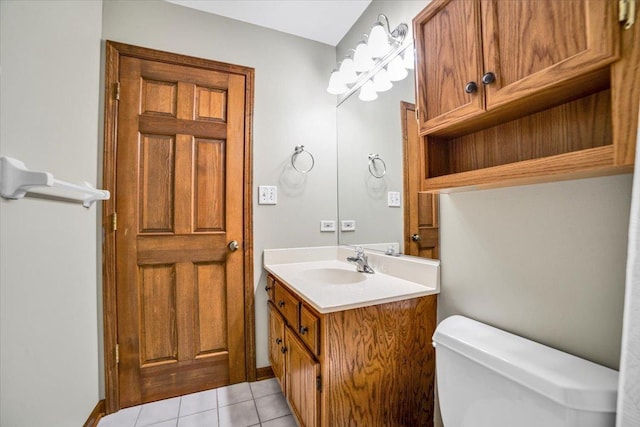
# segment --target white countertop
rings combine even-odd
[[[406,256],[392,257],[379,253],[365,252],[376,274],[356,273],[356,266],[346,261],[346,256],[353,256],[353,249],[346,247],[318,247],[310,248],[264,250],[264,265],[265,269],[284,282],[300,297],[320,313],[327,313],[425,296],[439,293],[439,261]]]

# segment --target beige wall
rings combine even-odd
[[[103,39],[216,60],[255,68],[255,97],[253,146],[254,186],[254,248],[257,367],[268,366],[266,297],[263,289],[267,279],[262,269],[262,250],[269,248],[328,245],[336,244],[336,233],[320,233],[320,219],[336,219],[335,97],[326,93],[327,80],[335,61],[335,47],[161,1],[104,1]],[[315,156],[315,167],[308,175],[301,175],[290,168],[290,158],[295,146],[301,144]],[[257,205],[257,185],[278,185],[278,206]]]
[[[18,201],[0,200],[0,425],[8,427],[65,427],[82,425],[99,400],[99,387],[97,305],[98,245],[97,228],[100,203],[90,209],[74,204],[26,198]],[[100,42],[102,5],[98,1],[33,2],[2,0],[0,4],[0,154],[17,158],[33,169],[50,171],[58,178],[79,183],[87,181],[95,185],[98,180]]]

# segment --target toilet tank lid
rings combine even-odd
[[[566,407],[582,410],[600,412],[615,412],[617,395],[618,372],[614,370],[493,327],[456,314],[444,320],[437,327],[433,338],[436,348],[436,360],[438,346],[444,346],[524,386],[533,390]]]

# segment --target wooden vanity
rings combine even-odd
[[[268,296],[269,328],[269,356],[274,373],[300,425],[305,427],[374,426],[433,426],[434,378],[434,350],[430,342],[436,326],[436,294],[321,314],[285,282],[269,273],[266,289]]]

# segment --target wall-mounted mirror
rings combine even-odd
[[[360,100],[357,91],[337,107],[338,203],[338,243],[344,245],[365,245],[371,248],[385,250],[393,243],[396,250],[403,251],[404,232],[403,227],[404,204],[403,185],[403,146],[401,116],[401,101],[414,103],[415,95],[413,70],[409,70],[409,75],[403,80],[393,83],[393,87],[385,92],[378,93],[378,98],[368,102]],[[386,14],[392,29],[402,22],[407,24],[409,29],[405,43],[413,39],[412,20],[427,2],[410,0],[382,1],[377,0],[372,2],[337,47],[337,61],[347,56],[371,29],[379,14]],[[381,178],[375,178],[369,169],[370,155],[377,155],[384,161],[387,170]],[[400,194],[400,206],[390,207],[388,201],[390,192]],[[341,223],[345,220],[355,221],[355,231],[341,231]],[[381,163],[376,162],[374,173],[379,175]]]
[[[337,107],[338,199],[339,221],[355,221],[355,231],[339,231],[339,243],[349,245],[383,245],[374,247],[385,251],[393,243],[396,251],[402,251],[404,237],[403,228],[404,203],[403,186],[403,154],[401,116],[401,101],[414,103],[414,79],[412,74],[405,79],[395,83],[391,90],[378,94],[376,101],[364,102],[353,95]],[[390,199],[399,198],[399,206],[389,206]]]

